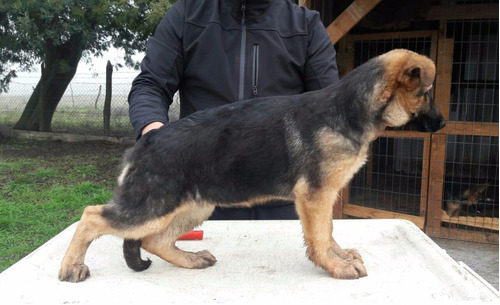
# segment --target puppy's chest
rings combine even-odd
[[[325,159],[329,160],[324,163],[323,172],[326,179],[325,183],[335,185],[336,188],[343,188],[352,178],[366,162],[368,154],[368,145],[362,146],[360,150],[356,153],[346,154],[347,153],[332,155]]]

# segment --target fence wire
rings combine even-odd
[[[104,135],[103,114],[106,86],[104,74],[96,78],[94,74],[86,73],[81,73],[76,75],[66,90],[57,107],[52,122],[52,131],[59,133],[70,133],[92,135]],[[14,79],[10,85],[8,92],[0,94],[0,128],[12,128],[19,119],[29,99],[35,88],[40,76],[36,73],[32,74],[21,73],[18,78]],[[110,136],[133,137],[133,130],[129,120],[127,99],[133,79],[137,73],[121,72],[113,72],[111,108],[110,127]],[[179,113],[178,96],[176,95],[169,113],[170,120],[177,119]]]

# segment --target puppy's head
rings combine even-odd
[[[380,117],[384,124],[391,127],[398,127],[406,124],[410,122],[420,131],[429,132],[436,132],[445,126],[444,119],[432,98],[432,90],[435,77],[435,64],[428,58],[408,50],[398,49],[384,54],[379,57],[383,64],[385,69],[385,73],[384,80],[385,84],[382,95],[382,99],[385,104]]]

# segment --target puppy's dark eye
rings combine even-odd
[[[428,97],[426,98],[432,98],[432,89],[428,90],[426,93],[425,91],[425,95]]]
[[[416,97],[420,97],[424,96],[428,98],[432,98],[432,89],[428,89],[430,90],[424,92],[422,91],[418,92],[416,95]]]

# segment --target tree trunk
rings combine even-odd
[[[81,39],[77,37],[73,37],[62,45],[55,45],[49,41],[46,42],[44,64],[42,62],[41,77],[24,110],[19,120],[13,128],[17,129],[35,131],[51,131],[51,125],[53,116],[57,106],[69,84],[76,73],[77,67],[82,55]]]

